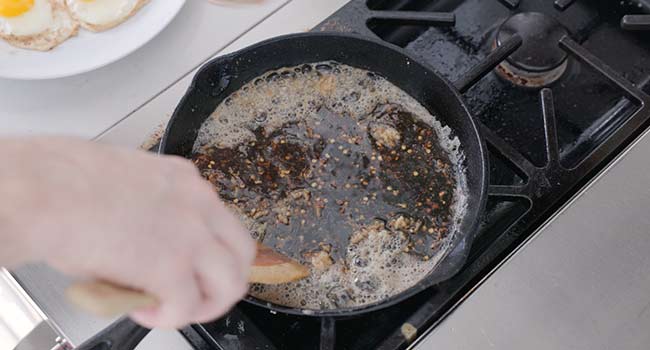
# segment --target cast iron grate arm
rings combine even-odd
[[[554,2],[554,6],[557,10],[562,11],[563,11],[570,7],[575,1],[576,0],[557,0]]]
[[[629,81],[623,77],[617,72],[603,62],[576,42],[567,36],[565,36],[559,42],[560,46],[576,58],[594,69],[602,75],[625,91],[628,96],[640,102],[647,104],[650,102],[650,97]]]
[[[540,104],[541,104],[543,120],[545,132],[545,138],[547,158],[547,166],[554,167],[561,167],[560,160],[560,154],[556,121],[556,115],[552,90],[548,88],[545,88],[540,91]]]
[[[453,85],[462,93],[467,91],[480,80],[489,73],[505,59],[509,56],[521,46],[523,42],[522,38],[519,35],[515,34],[504,43],[492,52],[480,63],[466,73],[458,80]]]
[[[621,23],[621,28],[625,30],[632,31],[650,31],[650,15],[627,15],[622,18]]]
[[[336,322],[334,318],[330,317],[325,317],[321,319],[320,344],[320,350],[335,350],[336,346]]]
[[[440,26],[454,26],[456,19],[455,14],[442,12],[429,12],[407,11],[371,11],[370,13],[369,20],[378,20],[389,24],[400,25],[417,25]]]
[[[506,159],[510,166],[516,168],[519,172],[523,174],[526,181],[525,185],[498,185],[490,184],[488,190],[488,195],[494,197],[525,197],[528,193],[528,185],[531,177],[539,169],[526,158],[517,150],[482,123],[477,121],[481,135],[484,137],[489,146],[493,148]]]
[[[520,2],[520,0],[499,0],[501,3],[510,9],[515,9],[519,6]]]

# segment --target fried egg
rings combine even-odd
[[[71,13],[76,20],[80,22],[81,26],[89,30],[96,32],[107,30],[116,26],[122,23],[135,14],[140,8],[146,4],[149,0],[66,0],[66,3]]]
[[[72,36],[76,35],[78,31],[78,25],[70,15],[65,6],[63,0],[0,0],[0,37],[13,46],[29,49],[45,51],[52,49]]]

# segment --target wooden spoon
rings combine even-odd
[[[70,302],[84,310],[98,316],[109,318],[116,317],[143,308],[155,307],[159,302],[156,297],[145,292],[103,281],[74,282],[66,291],[66,296]],[[257,255],[249,279],[249,283],[274,284],[279,284],[291,282],[307,277],[310,270],[296,261],[278,253],[268,247],[258,243]]]

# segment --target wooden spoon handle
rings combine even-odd
[[[111,318],[126,314],[136,310],[158,306],[159,302],[156,297],[144,292],[131,289],[107,282],[101,281],[88,281],[86,282],[77,282],[71,285],[66,291],[66,298],[73,304],[87,312],[102,317]]]
[[[66,295],[69,301],[84,310],[101,317],[112,318],[137,310],[156,306],[160,303],[156,297],[145,292],[132,289],[103,281],[74,282],[66,291]],[[265,246],[258,244],[257,256],[249,278],[249,283],[274,284],[281,284],[295,281],[307,277],[309,273],[309,269],[298,262],[276,252]]]

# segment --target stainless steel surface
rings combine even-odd
[[[71,344],[77,346],[110,324],[113,320],[96,318],[77,309],[65,301],[65,289],[71,283],[69,278],[42,264],[36,264],[23,267],[12,272],[21,285],[33,300],[52,321]],[[137,350],[165,350],[169,349],[180,350],[187,350],[192,349],[177,331],[168,331],[154,330],[142,343]]]
[[[418,349],[474,350],[491,348],[504,350],[525,349],[562,349],[583,350],[606,349],[645,350],[650,348],[650,164],[650,134],[646,134],[598,178],[487,279],[445,319],[413,348]]]
[[[34,264],[17,269],[12,272],[23,288],[28,291],[29,295],[45,314],[54,320],[63,335],[74,345],[78,345],[89,337],[89,335],[94,334],[110,323],[111,320],[102,320],[96,319],[76,309],[67,303],[65,297],[65,290],[71,281],[65,276],[44,265],[38,264]]]
[[[58,345],[57,342],[58,335],[50,325],[46,322],[42,322],[28,334],[15,346],[14,350],[36,350],[53,349]]]
[[[7,270],[0,268],[0,349],[32,350],[43,349],[50,349],[57,344],[55,341],[58,335],[47,322],[47,317],[36,305]]]

